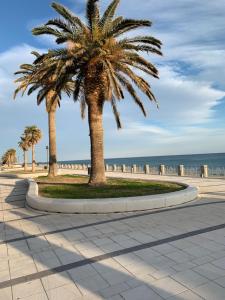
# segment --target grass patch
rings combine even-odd
[[[46,177],[41,177],[37,178],[37,182],[39,185],[39,193],[41,196],[53,198],[80,199],[112,198],[123,197],[142,196],[147,195],[160,194],[178,191],[184,189],[184,187],[178,184],[174,183],[163,182],[149,181],[139,180],[117,179],[108,179],[106,186],[96,187],[92,187],[88,186],[88,176],[75,176],[67,175],[65,176],[58,176],[53,179],[49,179]]]

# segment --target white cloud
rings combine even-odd
[[[160,109],[158,113],[153,113],[153,120],[158,120],[171,123],[169,124],[191,124],[197,124],[210,121],[213,118],[214,108],[220,101],[225,96],[225,92],[219,90],[212,87],[209,83],[192,79],[182,75],[173,70],[171,67],[166,66],[161,68],[160,69],[161,79],[153,84],[153,89],[154,89],[160,104]]]

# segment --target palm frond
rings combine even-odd
[[[122,127],[121,121],[120,119],[120,115],[117,109],[117,107],[116,102],[114,97],[113,96],[111,103],[113,111],[117,126],[118,129],[121,129]]]
[[[82,87],[85,76],[83,71],[84,70],[80,71],[78,75],[77,75],[75,80],[74,81],[74,85],[73,98],[74,102],[78,101],[79,97]]]
[[[138,36],[131,38],[127,38],[120,41],[119,43],[139,43],[150,44],[160,49],[161,49],[162,43],[161,41],[151,36]]]
[[[58,3],[54,2],[53,1],[52,6],[62,17],[63,17],[74,26],[80,28],[86,32],[86,27],[80,19],[76,16],[68,9],[64,6]]]
[[[130,83],[125,77],[120,74],[117,74],[117,76],[122,85],[123,85],[132,97],[137,105],[139,106],[141,110],[145,117],[147,115],[143,104],[141,100],[136,93],[133,87]]]
[[[106,37],[117,37],[125,33],[126,32],[142,27],[150,27],[152,23],[150,21],[146,20],[141,20],[127,19],[123,19],[121,22],[114,26],[107,32]]]
[[[86,12],[86,17],[88,21],[88,24],[91,30],[94,30],[99,23],[99,9],[97,3],[100,0],[89,0],[87,1]]]
[[[152,101],[156,101],[156,99],[154,95],[151,91],[150,84],[141,77],[137,75],[129,68],[125,66],[119,65],[120,71],[122,72],[129,77],[140,90]]]
[[[30,87],[27,93],[27,95],[30,95],[39,88],[40,88],[41,85],[39,84],[34,84],[34,85]]]
[[[112,20],[115,14],[116,8],[117,10],[118,5],[120,2],[120,0],[113,0],[106,10],[101,19],[100,24],[103,27],[108,25],[106,24],[109,24]]]
[[[134,50],[138,52],[140,51],[141,52],[145,52],[149,53],[150,52],[161,56],[162,54],[162,52],[156,48],[150,46],[142,45],[136,45],[125,43],[121,45],[122,48],[126,50]]]
[[[45,35],[43,34],[51,35],[55,36],[57,38],[61,37],[61,32],[59,30],[43,25],[44,26],[37,27],[32,30],[33,35]]]
[[[36,58],[40,57],[40,56],[39,52],[35,51],[32,51],[31,54],[33,54]]]
[[[72,34],[73,34],[72,28],[71,27],[69,23],[63,22],[65,21],[59,18],[57,19],[58,18],[50,20],[44,25],[49,26],[55,26],[61,29],[65,32]]]
[[[84,119],[86,114],[86,108],[87,106],[86,101],[84,95],[82,95],[82,97],[80,99],[80,107],[81,115],[82,119]]]
[[[114,70],[111,64],[107,59],[106,62],[106,70],[108,74],[109,82],[110,80],[110,86],[112,87],[112,91],[113,89],[115,95],[118,100],[123,99],[124,97],[122,90],[118,82],[117,83],[117,78],[116,78]]]

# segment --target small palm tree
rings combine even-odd
[[[49,142],[49,172],[48,176],[53,177],[57,175],[57,161],[56,138],[56,123],[55,118],[57,106],[60,106],[61,94],[63,92],[67,93],[68,96],[70,96],[73,90],[72,82],[69,74],[67,73],[63,75],[63,79],[61,76],[62,70],[65,66],[64,62],[62,60],[53,58],[50,57],[50,53],[41,55],[37,52],[32,52],[35,56],[35,61],[31,64],[24,64],[20,66],[20,70],[14,74],[22,76],[15,81],[20,84],[15,91],[14,99],[20,90],[24,94],[29,86],[28,95],[39,89],[37,97],[37,104],[39,105],[45,98],[46,106],[46,110],[48,114]]]
[[[75,82],[74,97],[74,101],[79,100],[84,111],[86,104],[88,108],[88,118],[90,131],[91,153],[91,173],[89,183],[91,185],[100,185],[106,183],[104,160],[103,133],[103,109],[105,101],[110,101],[118,128],[121,128],[121,124],[116,101],[124,99],[124,90],[129,93],[134,102],[138,105],[146,117],[146,112],[142,102],[134,87],[135,86],[142,92],[152,101],[156,101],[149,84],[143,77],[135,73],[135,69],[153,77],[158,78],[158,71],[155,66],[139,53],[143,52],[161,55],[161,42],[157,39],[149,35],[130,37],[125,37],[124,34],[135,29],[143,27],[149,27],[153,24],[147,20],[140,20],[126,19],[120,16],[115,18],[115,13],[120,0],[113,0],[101,17],[98,5],[98,0],[87,0],[86,17],[87,22],[85,23],[68,9],[62,5],[53,2],[52,7],[59,13],[62,18],[50,20],[44,25],[33,29],[33,35],[40,35],[45,34],[54,36],[58,44],[66,43],[66,47],[60,50],[60,55],[67,64],[67,72],[71,73]],[[55,56],[59,56],[59,50],[55,50]],[[53,50],[50,55],[54,55]]]
[[[9,166],[7,167],[13,167],[13,164],[16,163],[17,159],[16,161],[16,150],[14,149],[9,149],[9,151],[8,149],[2,157],[2,163],[3,165],[6,164]]]
[[[1,159],[2,161],[2,165],[6,165],[7,164],[9,168],[10,164],[10,159],[8,151],[6,151],[3,155]]]
[[[18,142],[18,146],[22,149],[24,156],[24,171],[27,171],[27,152],[29,149],[29,144],[27,139],[25,135],[23,135],[20,137],[20,141]]]
[[[27,141],[28,145],[28,146],[32,148],[32,172],[35,172],[36,163],[35,160],[35,145],[39,142],[42,137],[42,135],[41,130],[34,125],[32,126],[27,126],[24,131],[24,135]]]

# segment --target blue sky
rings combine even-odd
[[[143,117],[138,109],[127,95],[125,101],[119,104],[123,126],[123,130],[117,130],[110,108],[106,104],[104,117],[105,137],[105,157],[141,156],[198,153],[225,152],[225,37],[224,33],[225,5],[225,0],[184,0],[180,1],[166,0],[122,0],[117,14],[122,14],[128,17],[145,18],[152,20],[154,25],[151,29],[138,31],[134,34],[149,34],[162,39],[164,58],[149,56],[150,60],[158,66],[160,71],[160,80],[154,80],[148,77],[160,105],[159,110],[144,98],[144,102],[149,113],[147,118]],[[54,47],[53,39],[32,37],[31,28],[43,23],[57,14],[49,7],[52,1],[46,0],[33,1],[27,0],[14,1],[10,0],[1,2],[0,18],[1,22],[0,31],[1,38],[0,55],[0,156],[7,148],[16,147],[19,138],[25,126],[35,124],[43,130],[43,139],[37,147],[37,160],[45,160],[45,147],[47,143],[47,116],[44,105],[37,107],[35,95],[28,97],[18,97],[16,101],[12,100],[13,91],[15,87],[13,74],[18,68],[21,63],[31,62],[30,52],[35,49],[42,51]],[[57,132],[58,160],[81,159],[89,158],[89,141],[87,121],[81,121],[78,105],[74,104],[72,100],[65,97],[60,108],[57,113]],[[78,15],[83,17],[85,0],[62,0],[59,2],[71,8]],[[110,1],[103,0],[99,2],[104,8]]]

